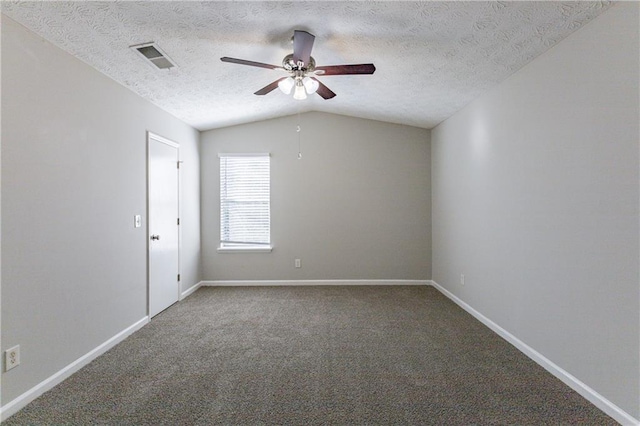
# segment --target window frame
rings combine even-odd
[[[217,250],[220,253],[268,253],[272,251],[273,247],[271,239],[271,153],[218,153],[218,174],[220,181],[218,186],[220,207],[219,210],[219,244]],[[268,178],[269,190],[269,244],[226,245],[225,247],[222,237],[223,204],[222,193],[221,159],[230,157],[268,157],[269,161],[269,174]]]

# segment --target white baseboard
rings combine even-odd
[[[180,301],[184,299],[192,294],[197,290],[199,289],[202,284],[202,281],[199,282],[181,293],[179,299]]]
[[[133,324],[70,364],[32,388],[0,408],[0,421],[4,421],[41,395],[54,387],[104,353],[122,341],[130,335],[141,328],[149,322],[149,316],[145,317]]]
[[[337,286],[354,285],[429,285],[430,280],[403,280],[394,279],[388,280],[378,279],[370,280],[362,279],[350,280],[345,280],[224,280],[202,281],[199,284],[203,286],[320,286],[333,285]]]
[[[636,419],[575,377],[532,348],[512,334],[476,310],[456,296],[434,281],[430,281],[430,284],[451,300],[477,319],[489,328],[514,346],[553,375],[559,379],[616,421],[626,426],[640,426],[640,420]]]

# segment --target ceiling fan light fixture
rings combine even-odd
[[[303,100],[307,98],[307,95],[305,91],[305,88],[301,81],[296,81],[294,94],[293,98],[297,100]]]
[[[316,92],[319,86],[318,82],[309,77],[305,77],[301,80],[308,94],[312,94]]]
[[[278,85],[279,89],[285,94],[290,94],[292,89],[293,88],[295,84],[295,80],[291,77],[287,77],[279,82]]]

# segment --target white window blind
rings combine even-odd
[[[239,248],[266,247],[270,246],[270,158],[268,154],[248,155],[220,154],[220,188],[221,216],[220,225],[221,235],[220,248]]]

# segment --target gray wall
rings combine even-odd
[[[2,350],[21,344],[21,366],[2,374],[2,401],[4,405],[147,315],[146,226],[133,228],[133,215],[140,214],[146,219],[146,130],[180,142],[184,163],[182,188],[183,234],[182,271],[186,287],[200,281],[199,248],[199,133],[88,66],[46,42],[2,15]]]
[[[433,277],[436,282],[630,414],[640,419],[639,238],[639,64],[638,3],[619,3],[432,131]],[[465,273],[465,286],[460,284],[461,273]]]
[[[297,160],[296,116],[202,132],[201,157],[203,279],[208,280],[289,280],[324,279],[430,279],[430,153],[429,130],[323,113],[301,114],[302,160]],[[219,167],[218,152],[271,152],[271,207],[273,252],[264,254],[222,254],[215,251],[219,244]],[[294,258],[301,258],[302,269],[294,269]]]

